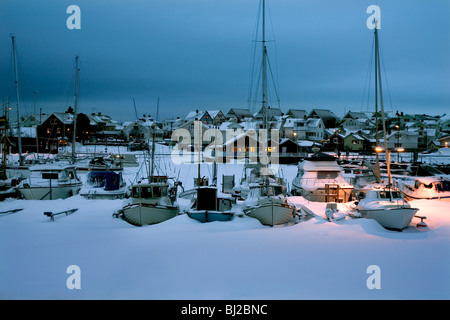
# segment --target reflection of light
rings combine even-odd
[[[377,146],[376,148],[375,146],[375,151],[378,152],[382,152],[383,150],[383,148],[379,146]]]

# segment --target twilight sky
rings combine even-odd
[[[251,79],[250,74],[260,0],[33,0],[0,0],[0,95],[3,102],[8,96],[15,108],[14,76],[10,33],[15,34],[19,64],[19,80],[22,116],[34,111],[33,92],[36,91],[37,109],[47,113],[66,110],[69,105],[73,105],[75,55],[79,55],[81,72],[79,112],[100,112],[111,115],[119,121],[135,120],[134,97],[139,115],[148,114],[155,116],[158,96],[160,100],[160,118],[185,117],[190,110],[221,110],[226,113],[231,107],[247,108]],[[282,112],[292,108],[300,109],[325,108],[342,117],[346,111],[365,111],[373,109],[373,72],[369,73],[374,31],[367,28],[367,7],[374,4],[381,8],[380,48],[384,67],[383,76],[386,111],[440,115],[450,111],[450,0],[383,0],[267,0],[268,9],[266,20],[269,59],[277,85]],[[65,11],[72,4],[81,8],[81,29],[68,30],[65,22],[71,15]],[[261,106],[258,102],[250,105],[255,111]],[[261,56],[257,51],[256,63]]]

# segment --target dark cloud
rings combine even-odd
[[[49,1],[2,0],[0,4],[0,95],[14,97],[11,68],[11,32],[16,35],[21,71],[21,91],[25,104],[30,105],[33,91],[38,90],[39,104],[47,112],[60,111],[70,104],[73,79],[74,55],[80,55],[82,74],[80,109],[85,112],[98,111],[111,114],[121,120],[131,120],[134,116],[133,97],[140,113],[156,112],[156,100],[160,97],[161,117],[184,116],[192,108],[206,109],[223,108],[225,112],[231,107],[247,107],[252,48],[259,1],[221,0],[86,1]],[[268,1],[270,8],[267,21],[268,38],[277,42],[268,42],[271,65],[277,72],[276,76],[282,109],[322,107],[333,108],[336,114],[341,115],[350,109],[358,111],[368,106],[362,104],[374,33],[366,27],[367,14],[366,9],[373,1],[347,1],[285,1]],[[423,0],[377,1],[382,11],[381,48],[394,110],[401,108],[406,112],[423,113],[424,105],[429,114],[440,114],[446,111],[450,102],[449,87],[450,64],[448,59],[450,48],[448,15],[450,11],[447,0],[435,0],[432,4]],[[71,3],[81,7],[81,30],[68,30],[66,26],[67,8]]]

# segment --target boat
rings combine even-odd
[[[204,222],[223,221],[229,221],[233,218],[234,214],[232,210],[233,199],[229,197],[218,197],[218,191],[216,186],[198,186],[196,189],[196,197],[194,205],[191,209],[186,212],[189,217],[204,223]]]
[[[72,196],[78,194],[82,186],[82,182],[77,175],[75,166],[70,164],[49,164],[45,165],[37,165],[29,167],[30,174],[25,180],[21,181],[17,188],[23,198],[27,200],[47,200],[64,199]]]
[[[450,177],[442,173],[442,175],[438,175],[415,177],[410,180],[405,179],[397,180],[398,187],[403,194],[407,200],[423,200],[421,199],[435,200],[450,201]]]
[[[271,226],[283,224],[290,222],[295,216],[295,210],[293,205],[288,204],[286,196],[286,186],[283,184],[284,180],[276,178],[274,170],[268,164],[264,164],[259,163],[252,168],[251,175],[247,177],[245,184],[239,189],[235,188],[234,193],[248,193],[243,196],[244,200],[242,206],[242,210],[245,215],[255,218],[261,222],[261,224]],[[262,79],[262,95],[261,104],[262,102],[261,112],[263,116],[263,121],[262,130],[266,130],[268,141],[272,139],[270,135],[270,129],[268,121],[268,96],[267,76],[268,66],[268,59],[265,35],[265,0],[262,0],[261,6],[262,12],[262,63],[261,67]],[[259,148],[263,148],[260,144]]]
[[[83,187],[80,191],[80,195],[88,199],[122,199],[127,196],[127,192],[128,190],[126,182],[123,179],[121,170],[117,172],[113,171],[99,170],[101,171],[90,171],[86,176],[86,181]]]
[[[124,200],[122,208],[119,213],[124,219],[131,224],[138,226],[157,224],[175,217],[179,214],[179,207],[176,202],[177,188],[181,183],[176,182],[172,184],[169,183],[170,177],[163,175],[154,175],[155,165],[154,159],[155,149],[155,140],[153,134],[153,140],[151,154],[151,160],[149,163],[149,175],[146,183],[136,182],[131,187],[131,194],[130,198]]]
[[[234,199],[231,195],[227,196],[219,196],[217,185],[217,165],[216,158],[214,155],[213,168],[213,173],[212,184],[209,186],[209,179],[200,177],[200,152],[198,152],[198,175],[196,179],[194,179],[194,184],[196,185],[195,192],[189,191],[189,190],[184,193],[186,196],[185,198],[190,196],[195,197],[193,203],[192,207],[188,210],[186,212],[189,217],[204,223],[206,222],[221,221],[229,221],[233,218],[234,214],[232,210]],[[182,194],[179,196],[183,198]]]
[[[386,184],[380,184],[380,170],[378,153],[383,149],[379,146],[378,131],[376,129],[376,160],[373,168],[374,176],[376,179],[375,183],[369,184],[358,193],[359,200],[357,204],[357,209],[363,218],[375,219],[384,228],[400,230],[408,227],[418,210],[417,208],[412,208],[410,204],[405,201],[400,191],[393,186],[390,165],[390,152],[387,145],[386,125],[381,82],[380,61],[377,20],[375,20],[374,36],[375,38],[375,103],[376,125],[378,128],[378,98],[380,98],[380,103],[382,119],[382,125],[384,137],[384,150],[386,158],[387,180]]]
[[[346,181],[343,175],[343,169],[339,166],[335,157],[321,152],[316,152],[299,163],[297,174],[292,183],[291,193],[295,196],[301,196],[310,201],[319,202],[348,202],[352,200],[352,195],[354,187]]]
[[[415,208],[412,208],[410,204],[406,202],[402,194],[398,189],[390,188],[386,188],[381,186],[377,187],[372,186],[365,191],[360,191],[358,194],[360,199],[357,206],[358,210],[364,218],[372,219],[376,220],[379,224],[388,229],[392,229],[401,230],[409,226],[413,218],[419,209]]]
[[[267,178],[265,183],[253,183],[248,186],[250,190],[244,202],[243,209],[242,209],[245,214],[249,216],[257,219],[264,225],[272,226],[284,224],[292,221],[295,217],[296,212],[294,206],[288,203],[285,193],[285,188],[284,186],[274,182],[270,182]]]

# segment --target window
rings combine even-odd
[[[138,198],[139,196],[139,187],[133,187],[132,190],[132,197],[134,198]]]
[[[141,197],[144,198],[152,198],[152,188],[150,187],[142,187],[141,190]]]

